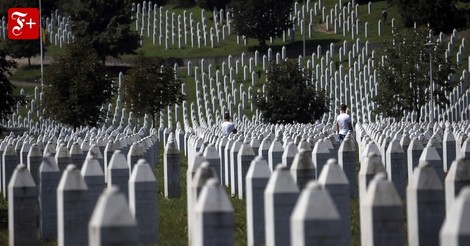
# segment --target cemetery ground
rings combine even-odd
[[[162,157],[163,147],[161,142],[159,159],[156,170],[154,170],[158,185],[158,212],[160,245],[186,245],[188,241],[187,230],[186,183],[187,158],[180,152],[181,166],[180,174],[181,178],[180,192],[182,196],[176,199],[166,199],[163,194],[163,161]],[[225,41],[218,43],[214,49],[209,47],[193,49],[187,45],[180,49],[173,45],[167,50],[162,46],[153,46],[151,37],[145,36],[144,45],[141,49],[148,56],[156,55],[165,58],[174,58],[181,59],[189,57],[198,58],[205,57],[209,58],[214,56],[225,57],[229,55],[238,56],[243,52],[249,54],[259,48],[256,40],[249,39],[246,45],[237,45],[235,36],[231,34]],[[387,7],[386,1],[373,2],[373,10],[371,14],[367,15],[367,5],[360,5],[361,27],[366,20],[371,23],[369,31],[371,37],[365,38],[361,37],[361,41],[368,40],[373,43],[378,43],[391,38],[390,22],[384,26],[385,36],[377,37],[377,28],[376,21],[381,18],[380,10]],[[34,95],[34,87],[38,85],[39,73],[39,67],[36,62],[31,68],[23,65],[17,69],[12,78],[17,86],[16,94],[22,87],[26,95]],[[317,45],[328,47],[329,43],[339,44],[344,40],[352,42],[351,36],[347,37],[324,30],[321,25],[314,33],[313,38],[307,40],[307,47],[306,54],[310,54],[316,50]],[[247,245],[245,205],[245,201],[231,196],[231,202],[234,207],[236,245]],[[273,53],[281,52],[283,46],[286,46],[289,57],[295,57],[302,52],[302,37],[298,31],[294,42],[283,43],[282,39],[277,39],[272,43]],[[358,199],[353,199],[351,203],[351,223],[352,245],[360,245],[359,208]],[[8,239],[8,219],[7,204],[4,199],[0,197],[0,245],[7,245]],[[187,100],[190,103],[196,101],[196,88],[194,76],[187,76],[186,67],[179,66],[178,71],[178,77],[186,82]],[[50,59],[53,55],[62,54],[64,50],[51,45],[46,54],[46,60]],[[127,66],[107,66],[114,79],[120,71],[125,72]],[[247,88],[251,84],[243,79],[243,72],[234,76],[237,84],[243,83]],[[164,9],[168,9],[180,15],[185,10],[168,4]],[[195,7],[187,10],[194,13],[194,18],[200,20],[200,8]],[[398,16],[396,9],[389,8],[389,18]],[[249,119],[254,113],[246,107],[243,112]],[[134,56],[123,56],[123,63],[129,63]],[[48,242],[41,241],[39,245],[56,245],[56,241]],[[213,26],[210,10],[207,14],[209,24]],[[325,1],[325,6],[331,9],[333,1]],[[257,81],[265,81],[264,72]],[[403,215],[405,219],[406,204],[403,204]],[[398,19],[396,27],[401,28],[401,23]],[[254,71],[262,70],[262,66],[257,66]],[[466,50],[464,57],[468,57],[470,51]],[[253,89],[260,89],[260,82]],[[315,16],[315,22],[319,23],[319,17]],[[347,61],[341,63],[347,67]],[[27,114],[23,108],[22,115]],[[116,102],[115,97],[110,102]],[[230,194],[229,189],[226,194]]]

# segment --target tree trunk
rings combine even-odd
[[[31,59],[32,58],[28,57],[28,66],[31,67]]]

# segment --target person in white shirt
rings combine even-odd
[[[342,141],[345,137],[347,135],[348,131],[353,131],[353,126],[352,128],[351,120],[350,116],[346,113],[347,107],[345,104],[341,104],[340,107],[340,114],[338,115],[336,119],[337,123],[336,126],[340,141]]]
[[[225,136],[231,135],[229,134],[231,133],[236,133],[237,129],[236,131],[235,125],[231,122],[230,121],[230,115],[227,111],[225,114],[224,112],[224,122],[222,124],[222,129]]]

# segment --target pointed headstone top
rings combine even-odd
[[[337,161],[333,158],[329,158],[325,166],[324,166],[321,172],[321,173],[318,178],[318,182],[324,185],[333,184],[348,184],[349,182],[344,172],[340,166],[339,166]]]
[[[311,156],[311,152],[309,150],[305,149],[300,149],[300,150],[296,155],[292,163],[291,170],[308,169],[315,169]]]
[[[127,226],[136,226],[137,224],[129,209],[125,196],[120,192],[116,186],[112,186],[111,188],[107,188],[102,194],[99,199],[91,217],[90,222],[90,226],[95,227],[104,227]]]
[[[207,180],[199,196],[198,201],[196,205],[195,211],[208,212],[233,212],[234,210],[232,205],[226,194],[224,189],[221,187],[217,178],[212,178]]]
[[[408,185],[407,189],[424,190],[443,190],[443,185],[440,180],[434,168],[428,161],[419,162],[419,166],[413,172],[412,177]]]
[[[268,178],[271,176],[271,172],[266,161],[260,156],[256,156],[254,160],[251,162],[249,170],[247,172],[246,177],[249,178]]]
[[[316,181],[310,181],[304,189],[299,197],[295,207],[293,211],[292,218],[304,220],[306,219],[310,220],[315,219],[334,220],[338,220],[340,216],[332,199],[327,190],[323,189],[321,185]]]
[[[273,193],[298,193],[299,191],[298,187],[289,171],[287,167],[286,167],[281,164],[280,164],[278,165],[277,165],[273,174],[269,180],[265,190],[265,194],[266,192]]]
[[[154,182],[157,180],[156,179],[150,166],[146,160],[144,159],[139,159],[137,163],[134,167],[132,173],[130,177],[129,182]]]
[[[86,158],[84,162],[81,170],[81,174],[83,177],[88,176],[103,176],[104,174],[102,169],[98,160],[94,158]]]
[[[16,168],[13,174],[12,173],[11,179],[8,185],[9,188],[31,187],[36,187],[36,185],[30,173],[27,168],[24,164],[18,164]]]
[[[399,195],[391,181],[387,180],[385,173],[378,173],[371,182],[368,189],[364,204],[366,206],[401,206],[401,200]]]
[[[42,163],[40,167],[40,172],[58,172],[60,171],[58,166],[56,162],[54,157],[49,154],[48,154],[44,157],[43,158]]]
[[[129,167],[127,163],[127,160],[124,154],[119,150],[115,150],[113,154],[109,163],[110,163],[108,169],[128,169]]]
[[[88,189],[86,184],[80,172],[75,165],[71,164],[69,164],[66,169],[62,175],[62,176],[57,189],[62,191],[81,190],[86,190]]]

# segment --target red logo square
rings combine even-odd
[[[29,40],[34,39],[39,39],[40,22],[39,13],[39,8],[10,8],[8,11],[8,38],[14,40],[21,39],[25,39]]]

